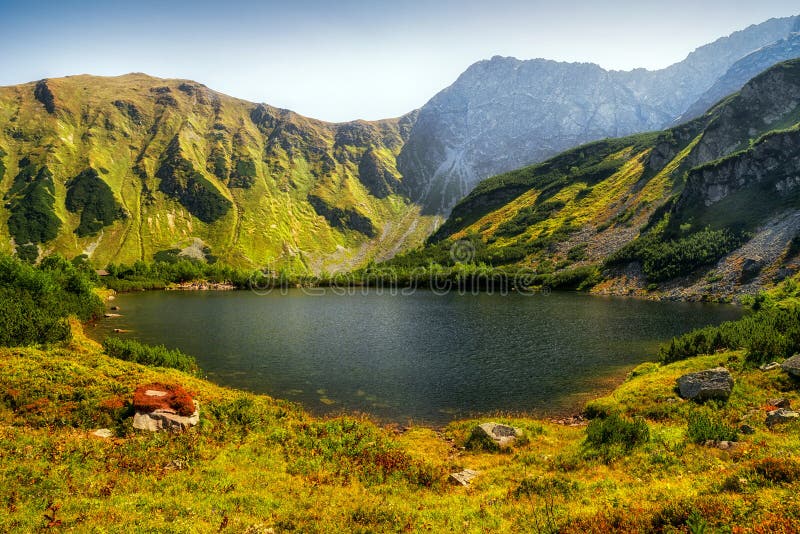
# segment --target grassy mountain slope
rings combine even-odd
[[[139,73],[113,78],[77,76],[0,88],[0,187],[6,209],[0,213],[0,249],[33,257],[53,250],[71,256],[85,253],[98,263],[150,259],[158,251],[185,248],[200,242],[215,256],[238,266],[259,266],[271,263],[312,271],[356,265],[389,255],[409,243],[421,242],[432,222],[397,191],[401,178],[394,163],[416,115],[386,121],[333,124],[309,119],[288,111],[230,98],[191,81],[157,79]]]
[[[793,268],[800,232],[800,189],[796,176],[800,158],[800,61],[794,60],[773,67],[750,81],[741,91],[722,101],[701,118],[665,131],[601,141],[573,149],[543,163],[486,180],[455,207],[449,219],[431,238],[432,243],[476,237],[486,244],[487,256],[518,258],[520,251],[524,257],[519,263],[538,269],[542,273],[564,273],[581,266],[605,266],[607,280],[595,290],[614,293],[641,292],[660,283],[659,294],[690,296],[702,294],[728,295],[767,283],[785,267]]]

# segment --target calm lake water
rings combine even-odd
[[[587,400],[613,388],[633,366],[656,357],[659,343],[690,329],[741,317],[742,310],[732,306],[690,303],[665,303],[564,293],[545,295],[438,295],[423,290],[408,296],[375,293],[309,295],[297,289],[284,294],[257,295],[251,292],[152,292],[118,295],[122,317],[104,320],[90,331],[99,339],[118,328],[133,330],[126,335],[147,343],[163,344],[195,355],[208,378],[218,383],[300,402],[313,413],[361,411],[387,421],[441,424],[455,418],[498,412],[522,412],[542,416],[578,412]]]

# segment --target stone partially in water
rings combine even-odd
[[[729,371],[723,367],[716,368],[694,373],[687,374],[680,377],[677,382],[679,393],[682,398],[698,401],[715,400],[721,400],[726,401],[730,396],[734,383],[734,381]]]

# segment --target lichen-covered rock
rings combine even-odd
[[[680,377],[677,382],[679,393],[682,398],[701,402],[708,400],[721,400],[726,401],[729,397],[733,389],[734,381],[729,371],[723,367],[716,368],[694,373],[687,374]]]
[[[777,424],[783,424],[796,421],[800,418],[800,413],[780,407],[779,409],[771,411],[767,413],[766,422],[767,426],[771,427]]]
[[[797,354],[787,359],[781,364],[781,368],[790,375],[795,377],[800,378],[800,354]]]
[[[506,448],[512,446],[517,437],[522,435],[521,430],[510,426],[491,422],[478,425],[474,428],[467,443],[468,448],[476,448],[493,449]]]
[[[199,423],[199,404],[194,400],[195,410],[191,415],[187,416],[180,415],[174,410],[170,408],[158,409],[151,412],[136,412],[133,421],[133,427],[140,430],[155,431],[165,430],[175,432],[182,432]]]

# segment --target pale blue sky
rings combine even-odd
[[[0,0],[3,30],[0,34],[0,86],[44,78],[83,73],[114,75],[137,71],[159,76],[194,79],[230,95],[287,108],[324,120],[376,119],[400,115],[419,106],[452,82],[470,63],[496,55],[594,62],[612,69],[661,68],[684,58],[692,49],[747,26],[774,17],[800,14],[798,0],[733,1],[729,0],[616,1],[416,0],[387,2],[358,0],[211,1],[146,0],[130,2]]]

